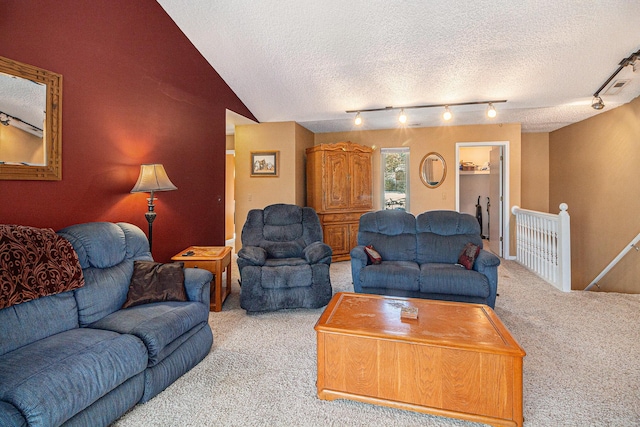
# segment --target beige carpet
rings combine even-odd
[[[479,424],[343,400],[323,401],[316,398],[316,349],[314,325],[323,310],[291,310],[248,316],[239,306],[236,268],[233,273],[234,292],[225,303],[222,313],[210,313],[209,321],[214,333],[214,346],[204,361],[147,404],[137,406],[114,424],[119,427],[178,426],[475,426]],[[524,414],[526,427],[577,426],[640,426],[640,295],[586,292],[561,293],[512,261],[503,261],[500,272],[496,312],[527,353],[524,362]],[[349,262],[332,263],[331,276],[334,292],[352,290]]]

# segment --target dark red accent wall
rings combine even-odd
[[[0,181],[0,222],[59,229],[72,224],[93,221],[131,222],[146,231],[146,194],[130,194],[142,163],[162,163],[178,191],[158,193],[153,238],[153,255],[156,260],[167,261],[175,253],[189,245],[222,245],[224,241],[225,108],[255,120],[253,115],[195,48],[155,0],[69,0],[54,2],[47,0],[4,1],[0,18],[0,55],[49,70],[63,75],[62,127],[63,179],[56,182],[34,181]]]

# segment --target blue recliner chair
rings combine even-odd
[[[248,312],[258,312],[292,308],[318,308],[327,305],[332,296],[329,270],[332,252],[331,248],[322,241],[322,229],[317,214],[312,208],[286,204],[274,204],[263,209],[250,210],[243,228],[241,237],[242,248],[238,253],[238,264],[241,281],[240,305]]]

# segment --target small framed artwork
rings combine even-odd
[[[251,155],[251,177],[277,177],[279,174],[279,151],[254,151],[250,153]]]

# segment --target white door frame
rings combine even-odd
[[[510,160],[509,141],[485,141],[481,142],[456,142],[455,162],[454,166],[455,170],[455,207],[456,211],[460,212],[460,176],[459,172],[460,152],[460,148],[465,147],[494,146],[499,146],[503,147],[503,210],[502,214],[503,242],[503,259],[514,259],[510,254],[510,218],[511,220],[509,199],[510,191]]]

